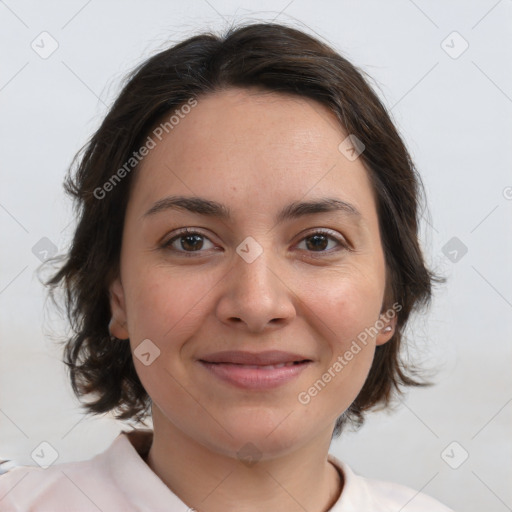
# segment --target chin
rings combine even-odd
[[[289,415],[290,409],[283,408],[279,410],[264,410],[260,407],[238,413],[224,415],[222,421],[222,434],[216,438],[208,435],[207,443],[211,449],[230,457],[241,459],[246,457],[267,460],[286,455],[307,441],[309,430],[312,438],[318,427],[317,422],[309,426],[298,423],[298,419],[293,413]]]

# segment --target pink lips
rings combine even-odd
[[[282,385],[296,377],[313,362],[303,355],[277,351],[270,351],[255,353],[239,351],[226,351],[207,355],[200,358],[199,362],[214,375],[224,381],[245,389],[268,389]]]

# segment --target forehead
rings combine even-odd
[[[156,145],[143,160],[135,174],[129,206],[140,214],[166,195],[182,195],[207,197],[229,205],[234,213],[247,211],[261,215],[278,205],[302,199],[328,196],[352,202],[366,217],[374,214],[374,197],[365,167],[360,159],[351,162],[339,151],[338,146],[347,136],[336,117],[328,108],[312,99],[253,89],[229,89],[198,98],[197,105],[186,114],[175,118],[178,122],[164,130],[160,140],[154,138]]]

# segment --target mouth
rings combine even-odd
[[[288,383],[297,377],[309,366],[314,362],[310,359],[302,355],[276,351],[255,353],[236,351],[214,353],[203,357],[197,361],[213,376],[230,385],[245,389],[262,390],[274,388]]]
[[[200,361],[207,364],[222,365],[235,365],[250,369],[254,369],[269,370],[297,365],[305,363],[310,361],[304,360],[302,361],[296,361],[284,363],[275,364],[271,365],[252,365],[248,364],[230,363],[214,363],[206,361]]]

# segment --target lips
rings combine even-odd
[[[268,351],[256,353],[241,351],[225,351],[211,354],[201,357],[200,360],[207,363],[226,364],[236,364],[257,367],[279,367],[296,364],[306,361],[312,361],[308,357],[298,354],[280,351]]]
[[[239,351],[227,351],[202,356],[198,362],[212,375],[226,383],[248,390],[262,391],[284,385],[300,375],[312,362],[312,360],[300,354],[277,351],[271,351],[255,353]]]

